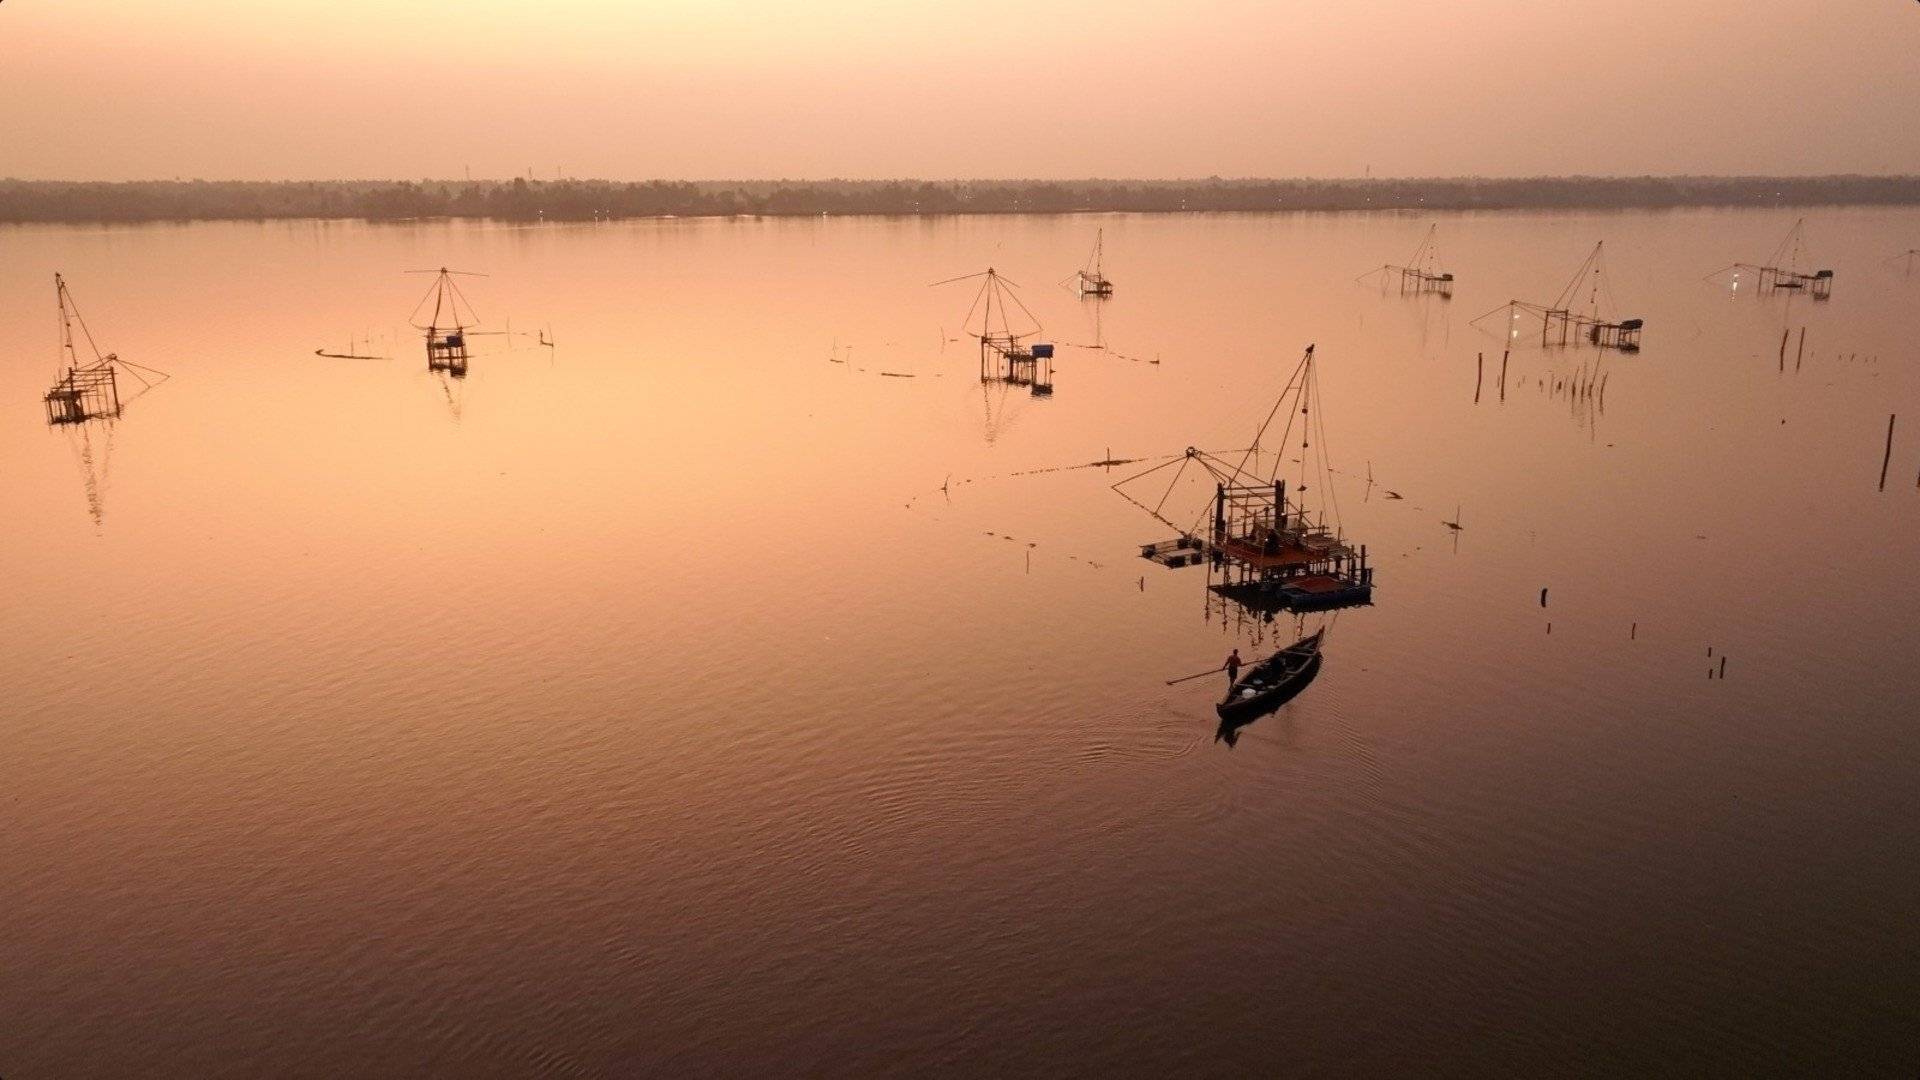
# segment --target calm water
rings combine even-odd
[[[1427,223],[1399,216],[684,221],[537,228],[310,224],[0,230],[0,785],[8,824],[0,833],[0,1073],[11,1077],[751,1074],[1734,1074],[1770,1069],[1912,1076],[1916,1063],[1920,786],[1912,612],[1920,598],[1920,280],[1881,260],[1920,243],[1920,210],[1814,214],[1813,260],[1839,272],[1832,302],[1757,298],[1701,276],[1772,252],[1792,213],[1449,216],[1438,239],[1460,286],[1452,302],[1387,295],[1353,277],[1413,251]],[[1208,603],[1202,571],[1155,568],[1134,552],[1169,533],[1107,488],[1130,470],[1038,469],[1244,445],[1307,341],[1316,342],[1344,526],[1374,553],[1379,602],[1335,619],[1320,678],[1286,709],[1216,742],[1213,680],[1164,684],[1292,633]],[[1549,301],[1601,238],[1621,313],[1648,320],[1644,352],[1606,357],[1604,403],[1554,389],[1597,354],[1520,347],[1497,394],[1498,343],[1468,321],[1511,298]],[[101,345],[174,377],[84,436],[44,427],[39,398],[55,372],[52,272],[65,273]],[[1051,401],[981,385],[959,325],[970,291],[926,283],[994,265],[1017,283],[1063,347]],[[488,327],[556,338],[484,337],[464,383],[429,374],[405,320],[428,280],[401,271],[444,264],[489,273],[464,284]],[[1053,285],[1080,265],[1100,226],[1118,295],[1102,306]],[[316,359],[367,333],[390,360]],[[1887,492],[1876,491],[1888,413],[1901,413]],[[1778,362],[1781,331],[1806,326],[1806,356]],[[1474,353],[1493,349],[1478,406]]]

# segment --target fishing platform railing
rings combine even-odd
[[[116,418],[122,414],[113,357],[109,356],[105,362],[82,368],[70,368],[43,397],[49,424],[75,424],[97,419]]]

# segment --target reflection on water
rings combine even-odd
[[[66,428],[67,437],[80,478],[87,510],[96,527],[104,523],[105,504],[111,472],[115,425],[110,421],[71,425]]]
[[[535,225],[280,223],[0,231],[0,461],[0,701],[10,897],[0,909],[0,1014],[29,1038],[0,1050],[7,1076],[1020,1072],[1219,1072],[1553,1074],[1573,1059],[1600,1073],[1889,1070],[1910,1053],[1907,998],[1887,960],[1920,948],[1904,824],[1920,813],[1907,609],[1920,590],[1920,443],[1887,416],[1915,411],[1913,288],[1885,237],[1920,234],[1920,212],[1809,213],[1822,258],[1848,285],[1828,303],[1699,280],[1726,253],[1769,250],[1798,213],[1473,214],[1440,219],[1461,312],[1554,288],[1603,235],[1621,296],[1655,329],[1638,354],[1516,341],[1501,381],[1484,335],[1452,335],[1446,304],[1353,285],[1353,270],[1403,259],[1428,224],[1394,215],[712,220]],[[1294,621],[1231,609],[1200,571],[1147,566],[1140,545],[1173,536],[1107,490],[1129,470],[1245,447],[1312,340],[1334,465],[1324,486],[1379,574],[1381,603],[1338,615],[1311,689],[1216,747],[1219,678],[1167,683],[1292,641]],[[977,380],[976,340],[958,337],[955,291],[925,286],[968,266],[1047,283],[1084,256],[1093,230],[1125,286],[1098,302],[1052,286],[1023,291],[1038,323],[1076,329],[1055,355],[1058,395]],[[45,425],[53,270],[80,283],[117,349],[174,377],[112,427]],[[486,273],[486,311],[561,330],[477,338],[465,379],[420,367],[409,269],[445,265]],[[352,327],[392,361],[314,356]],[[1257,467],[1303,476],[1293,442]],[[1726,680],[1700,678],[1706,647],[1732,659]]]

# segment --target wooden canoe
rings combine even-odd
[[[1279,707],[1303,689],[1317,673],[1321,659],[1320,645],[1324,630],[1320,630],[1277,652],[1271,657],[1249,668],[1231,687],[1226,698],[1215,707],[1223,722],[1241,721],[1256,717]]]

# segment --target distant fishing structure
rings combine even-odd
[[[1113,283],[1104,275],[1103,264],[1103,239],[1104,229],[1096,231],[1096,242],[1086,267],[1077,272],[1079,292],[1082,296],[1109,297],[1113,294]]]
[[[455,280],[455,276],[483,277],[488,275],[449,269],[443,266],[437,270],[419,270],[406,272],[435,274],[434,283],[410,315],[410,323],[425,333],[429,372],[442,371],[455,378],[464,378],[468,373],[469,353],[467,342],[470,328],[479,324],[479,319]],[[431,300],[432,311],[426,323],[419,322],[420,315],[427,307]]]
[[[1799,269],[1807,257],[1804,239],[1804,218],[1797,220],[1765,264],[1735,263],[1707,276],[1711,279],[1733,271],[1733,288],[1739,288],[1739,274],[1745,272],[1755,276],[1757,290],[1762,294],[1777,291],[1803,291],[1818,301],[1831,298],[1834,274],[1831,269],[1819,269],[1809,272]]]
[[[1588,345],[1637,353],[1644,324],[1642,318],[1617,319],[1606,274],[1603,253],[1604,242],[1598,242],[1556,300],[1546,305],[1513,300],[1472,320],[1477,327],[1496,315],[1505,314],[1505,338],[1510,342],[1518,338],[1521,318],[1540,320],[1542,347],[1577,344],[1583,337]]]
[[[1378,275],[1383,285],[1388,281],[1397,278],[1401,292],[1407,294],[1433,293],[1450,300],[1455,279],[1453,274],[1441,269],[1438,252],[1436,223],[1430,227],[1428,232],[1405,265],[1387,264],[1360,277],[1360,281]]]
[[[97,527],[103,522],[105,497],[112,458],[115,422],[122,416],[124,406],[170,377],[166,373],[121,359],[115,352],[101,353],[61,274],[54,274],[60,331],[58,380],[43,397],[49,427],[66,429],[81,475],[89,514]],[[121,373],[140,386],[123,398]],[[93,430],[97,423],[105,429],[97,455]],[[85,357],[77,349],[81,341],[89,348]]]
[[[1884,262],[1890,265],[1898,263],[1904,264],[1903,276],[1911,277],[1914,271],[1916,258],[1920,256],[1920,249],[1910,249],[1889,257]]]
[[[60,325],[59,376],[51,389],[43,396],[48,425],[83,424],[120,418],[125,405],[168,378],[166,373],[121,359],[115,352],[101,353],[75,303],[61,274],[54,274]],[[121,395],[120,373],[124,373],[140,384],[140,389],[124,399]],[[76,349],[79,339],[87,343],[90,358],[84,357]],[[77,325],[81,336],[76,340],[74,329]]]
[[[371,353],[358,351],[363,348],[369,350],[373,348],[371,336],[361,339],[349,338],[344,352],[329,352],[324,347],[315,349],[315,355],[324,358],[353,359],[390,359],[390,357]]]
[[[1178,533],[1174,539],[1141,545],[1141,557],[1171,568],[1208,563],[1208,588],[1218,595],[1255,608],[1307,611],[1370,604],[1374,581],[1365,546],[1351,546],[1340,527],[1333,469],[1325,453],[1325,425],[1313,345],[1308,346],[1250,445],[1233,461],[1197,448],[1113,484],[1111,489]],[[1194,477],[1211,479],[1213,490],[1195,521],[1179,523],[1164,512],[1191,468],[1198,467]],[[1152,504],[1132,494],[1139,481],[1177,465],[1170,482]],[[1296,482],[1292,487],[1280,474],[1287,450],[1298,450]],[[1274,451],[1263,451],[1265,440],[1283,411],[1285,415]],[[1272,455],[1272,469],[1260,467],[1266,452]]]
[[[1033,395],[1044,396],[1053,393],[1053,344],[1032,340],[1042,332],[1039,321],[1016,295],[1017,284],[990,267],[984,271],[933,283],[933,287],[981,278],[981,285],[963,321],[965,332],[979,341],[981,383],[997,382],[1028,387]]]

